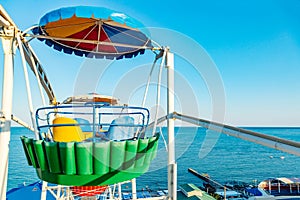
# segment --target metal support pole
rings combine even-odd
[[[156,131],[158,115],[159,111],[160,99],[161,92],[160,94],[161,88],[161,83],[162,71],[164,64],[165,66],[166,58],[166,54],[168,50],[166,49],[164,49],[163,54],[161,61],[161,63],[159,68],[159,72],[157,88],[156,106],[156,110],[154,120],[154,125],[152,135],[155,135]]]
[[[41,97],[44,108],[45,107],[47,106],[44,95],[43,91],[43,87],[42,82],[40,76],[38,72],[37,65],[35,61],[33,56],[34,54],[33,50],[28,45],[29,49],[28,54],[29,54],[31,63],[32,63],[32,67],[35,75],[37,79],[38,84]],[[54,98],[55,100],[54,94],[53,97],[52,102]],[[37,63],[39,63],[38,61]],[[49,87],[48,88],[49,90]]]
[[[5,200],[6,198],[7,181],[8,171],[8,162],[9,152],[10,134],[11,122],[13,90],[13,74],[14,69],[13,60],[13,37],[1,37],[2,41],[2,44],[4,52],[4,66],[3,73],[2,106],[2,111],[0,121],[0,199]]]
[[[33,107],[32,96],[30,86],[28,73],[26,63],[24,51],[21,39],[20,40],[20,35],[17,35],[17,40],[21,56],[24,73],[24,75],[26,86],[28,102],[32,124],[35,135],[35,137],[38,141],[39,137],[39,134],[37,130],[35,119],[35,115]],[[47,184],[47,182],[43,181],[42,188],[41,196],[41,200],[46,200],[47,188],[46,190]],[[39,77],[36,73],[36,77],[39,78]],[[44,101],[43,102],[44,104]]]
[[[64,194],[63,195],[62,194],[64,190],[62,189],[64,189],[63,186],[59,185],[58,184],[57,193],[57,197],[61,197],[61,195],[63,198]],[[43,185],[45,182],[46,188],[47,186],[47,182],[43,181]],[[41,200],[42,200],[42,199],[41,198]]]
[[[11,120],[12,120],[22,126],[28,129],[33,132],[34,130],[30,125],[23,121],[19,118],[12,114],[11,116]]]
[[[21,56],[23,69],[24,70],[24,74],[25,82],[27,93],[28,102],[30,113],[30,115],[34,131],[35,135],[35,137],[38,141],[39,138],[39,135],[37,131],[35,118],[35,114],[34,112],[32,98],[30,86],[28,73],[26,63],[24,51],[23,47],[22,42],[19,35],[16,36]]]
[[[42,185],[41,200],[46,200],[47,192],[47,182],[43,181]]]
[[[121,183],[118,183],[118,199],[121,200],[122,200],[122,192]]]
[[[177,200],[177,166],[175,158],[175,146],[174,125],[174,119],[172,118],[168,118],[167,122],[168,132],[168,196],[169,200]],[[166,58],[166,67],[168,71],[167,79],[168,83],[167,94],[167,111],[169,114],[174,112],[175,108],[174,107],[174,54],[169,52],[169,49],[166,48],[165,51],[167,51]]]
[[[136,179],[135,178],[131,180],[132,186],[132,200],[136,200],[137,198],[136,183]]]
[[[109,187],[109,199],[112,200],[113,198],[113,193],[111,187]],[[115,184],[114,187],[115,189]]]

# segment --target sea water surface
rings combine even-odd
[[[265,179],[271,177],[300,177],[300,157],[286,153],[226,135],[208,131],[204,128],[188,127],[179,127],[175,129],[176,139],[176,158],[178,166],[178,184],[189,183],[200,184],[200,180],[188,172],[188,168],[192,168],[201,173],[207,173],[215,180],[221,183],[228,181],[235,180],[256,184]],[[21,184],[28,184],[37,181],[38,178],[33,167],[28,166],[20,139],[20,136],[34,137],[33,133],[25,128],[17,127],[11,128],[11,136],[9,160],[8,189],[11,189]],[[137,179],[137,186],[139,189],[149,187],[153,189],[160,189],[167,188],[167,155],[163,137],[159,139],[159,147],[156,158],[153,161],[148,172]],[[300,142],[300,128],[246,128],[246,129],[295,141]],[[167,128],[162,128],[163,134],[166,138]]]

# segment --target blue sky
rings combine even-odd
[[[40,18],[47,12],[61,7],[79,5],[86,5],[106,7],[125,13],[141,21],[145,26],[166,29],[175,34],[181,34],[200,45],[209,56],[214,64],[223,84],[225,98],[223,102],[225,106],[224,121],[229,124],[245,126],[300,126],[300,69],[300,1],[294,0],[284,1],[268,0],[260,1],[256,0],[242,1],[202,1],[190,0],[179,2],[167,0],[163,1],[139,1],[135,0],[125,1],[76,1],[59,0],[49,1],[20,1],[0,0],[0,2],[22,31],[34,24],[37,24]],[[191,62],[178,55],[175,59],[178,76],[182,78],[185,83],[176,85],[178,91],[177,108],[186,114],[195,114],[202,118],[211,119],[213,115],[213,111],[215,94],[210,90],[211,86],[205,81],[206,77],[196,75],[191,68]],[[32,41],[31,43],[39,57],[49,77],[51,78],[54,90],[60,101],[72,94],[73,87],[81,66],[90,61],[56,52],[38,41]],[[125,78],[124,73],[131,69],[130,64],[134,61],[123,61],[115,64],[124,67],[110,72],[108,76],[96,83],[95,91],[100,93],[109,94],[110,86],[101,87],[111,80]],[[147,54],[134,59],[139,65],[151,64],[153,56]],[[24,95],[25,86],[16,84],[14,96]],[[185,86],[190,87],[197,103],[189,102],[190,93],[185,93]],[[167,35],[161,35],[165,40],[170,42],[170,48],[183,41],[172,41]],[[137,89],[130,95],[134,99],[139,99],[142,93],[142,89]],[[15,99],[14,106],[14,112],[26,112]],[[21,81],[22,70],[15,68],[16,79]]]

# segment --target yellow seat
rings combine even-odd
[[[58,125],[53,127],[53,140],[57,142],[79,142],[84,140],[92,136],[93,134],[90,132],[82,132],[82,130],[77,121],[71,118],[63,117],[58,117],[53,120],[53,125]]]

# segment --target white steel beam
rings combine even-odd
[[[199,126],[206,128],[210,130],[225,134],[245,140],[265,146],[271,148],[299,156],[300,156],[300,142],[293,141],[281,138],[266,134],[260,133],[231,126],[224,124],[189,116],[174,112],[162,117],[157,120],[158,125],[159,124],[165,121],[170,118],[173,118]],[[149,128],[153,128],[153,122],[147,127]]]
[[[292,154],[299,156],[300,156],[300,142],[297,142],[288,140],[270,135],[260,133],[231,126],[219,123],[193,117],[184,115],[177,113],[173,113],[172,117],[196,125],[201,126],[208,129],[235,137],[248,141],[262,145],[268,147],[286,152]]]
[[[7,181],[8,171],[9,146],[10,140],[11,117],[12,113],[13,89],[14,70],[13,59],[13,36],[9,37],[10,36],[1,36],[4,53],[4,65],[3,74],[2,105],[1,109],[2,115],[0,121],[0,199],[5,200],[6,198]]]
[[[177,166],[175,156],[175,146],[174,125],[174,119],[172,118],[168,118],[167,120],[168,134],[168,196],[169,200],[177,200]],[[166,53],[166,67],[168,72],[167,79],[168,84],[167,87],[167,113],[173,113],[175,108],[174,103],[174,54],[170,52],[168,48],[165,49]]]

